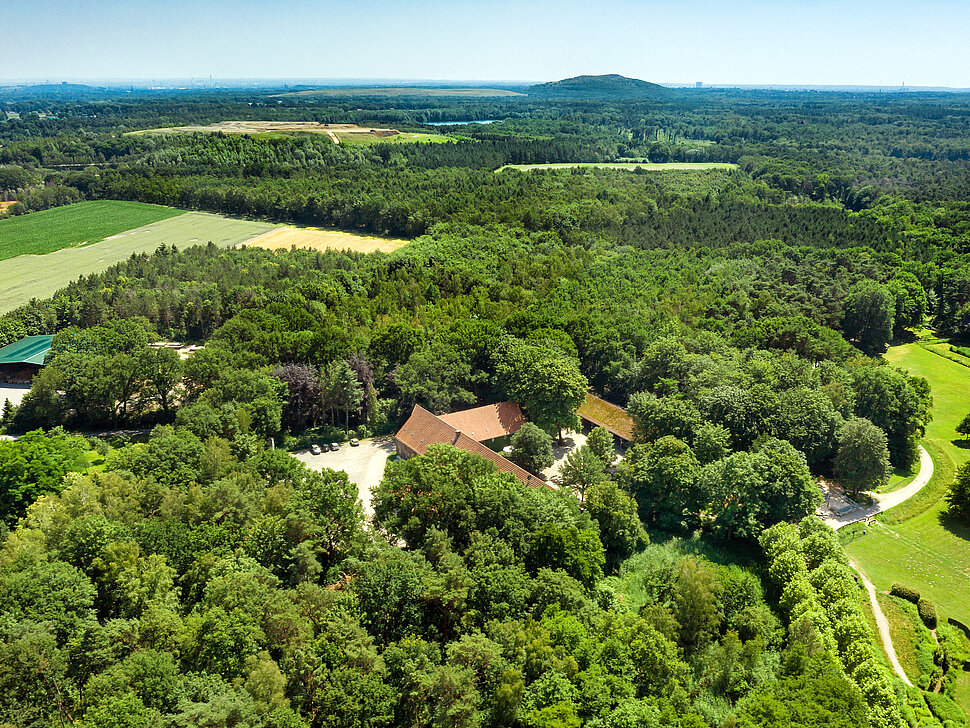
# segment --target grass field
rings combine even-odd
[[[35,298],[47,298],[82,275],[100,272],[136,253],[151,252],[163,244],[182,248],[210,242],[227,247],[246,241],[278,227],[268,223],[232,219],[206,213],[171,210],[176,216],[146,225],[137,219],[119,232],[99,242],[79,247],[68,247],[43,255],[24,255],[0,261],[0,313],[11,310]],[[42,213],[32,213],[12,221],[23,224],[35,219],[41,232],[48,227]],[[70,219],[70,211],[87,202],[55,209],[63,214],[62,222]],[[1,221],[0,232],[9,221]],[[119,219],[115,227],[122,226]]]
[[[288,250],[293,247],[316,250],[348,250],[365,253],[382,252],[389,253],[406,245],[409,241],[396,239],[357,235],[351,233],[311,228],[284,227],[272,230],[245,243],[249,246],[261,247],[273,250]]]
[[[508,165],[499,168],[499,172],[510,169],[525,171],[540,169],[602,168],[607,169],[615,169],[632,171],[638,168],[649,171],[688,170],[696,171],[705,170],[732,170],[737,168],[737,164],[725,163],[673,163],[625,162],[615,162],[613,163],[564,163]]]
[[[348,145],[368,145],[382,143],[398,144],[405,143],[450,143],[457,140],[440,134],[417,132],[400,132],[394,136],[386,137],[369,134],[337,134],[341,144]]]
[[[886,357],[891,363],[925,378],[930,382],[934,395],[933,420],[928,426],[924,443],[934,460],[934,476],[930,484],[912,500],[880,516],[869,527],[859,524],[842,530],[846,550],[880,590],[887,590],[895,580],[915,587],[925,596],[938,604],[944,614],[970,624],[970,529],[947,518],[943,497],[957,467],[970,458],[969,443],[958,439],[955,427],[970,408],[970,369],[931,352],[915,343],[891,348]]]
[[[334,97],[343,96],[416,97],[420,96],[429,97],[503,97],[522,96],[526,94],[504,89],[484,88],[439,88],[417,87],[357,87],[355,88],[334,88],[312,89],[278,94],[277,97]]]
[[[22,255],[42,255],[61,249],[95,242],[127,230],[184,214],[182,210],[134,202],[114,201],[90,201],[15,217],[0,221],[0,261]]]
[[[335,144],[366,145],[381,143],[402,143],[425,142],[441,143],[455,141],[449,137],[437,133],[405,132],[389,128],[360,127],[354,124],[325,124],[314,122],[292,121],[224,121],[206,125],[168,127],[129,132],[132,135],[161,135],[172,134],[217,133],[244,135],[279,136],[307,135],[328,136]]]

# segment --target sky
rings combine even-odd
[[[180,78],[337,78],[548,81],[583,74],[617,73],[660,83],[848,85],[970,87],[970,3],[965,0],[718,0],[564,0],[338,0],[5,0],[0,35],[0,80],[155,79]]]

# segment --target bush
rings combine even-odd
[[[928,706],[933,714],[942,722],[952,721],[955,725],[965,725],[966,721],[966,717],[961,709],[954,701],[942,694],[937,693],[925,692],[924,697]]]
[[[934,604],[926,598],[920,598],[917,603],[917,607],[918,613],[924,624],[931,629],[935,629],[937,624],[937,612]]]
[[[918,590],[914,588],[898,583],[893,583],[890,592],[890,594],[916,604],[920,601],[920,594]]]

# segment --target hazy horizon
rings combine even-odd
[[[679,4],[614,0],[594,6],[574,0],[522,4],[504,0],[413,1],[406,3],[375,0],[365,6],[304,0],[196,0],[90,0],[39,0],[5,8],[5,26],[10,32],[0,48],[0,72],[7,79],[181,79],[214,77],[224,79],[460,79],[551,80],[578,75],[611,73],[671,84],[790,86],[970,87],[970,52],[962,33],[970,24],[970,5],[952,0],[930,0],[919,4],[865,0],[851,4],[829,0],[796,0],[782,4],[763,0],[688,0]]]

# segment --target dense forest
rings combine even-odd
[[[54,334],[52,351],[20,407],[4,406],[0,426],[19,439],[0,444],[0,720],[18,726],[478,726],[652,728],[957,726],[965,720],[953,697],[953,674],[970,644],[958,630],[939,625],[938,693],[904,686],[885,666],[844,551],[833,531],[813,515],[822,498],[816,479],[836,477],[851,495],[874,489],[914,465],[934,399],[926,380],[884,363],[879,354],[928,324],[956,341],[970,338],[970,99],[962,96],[674,92],[649,99],[304,99],[240,92],[1,98],[0,187],[14,216],[87,199],[124,199],[273,220],[399,235],[411,241],[393,254],[161,246],[0,316],[0,346],[31,334]],[[514,457],[539,464],[552,439],[576,424],[575,405],[588,389],[629,410],[637,438],[616,465],[611,438],[592,434],[555,487],[529,488],[480,457],[442,444],[422,456],[389,462],[367,519],[346,473],[306,468],[286,452],[312,442],[393,432],[417,403],[436,413],[513,398],[537,426],[515,443]],[[130,131],[234,118],[386,124],[417,131],[424,122],[498,118],[494,124],[443,126],[448,143],[345,146],[315,136],[131,135]],[[506,164],[621,161],[730,161],[732,171],[500,170]],[[150,344],[161,339],[205,344],[188,358]],[[74,432],[144,430],[145,436],[97,439]]]

